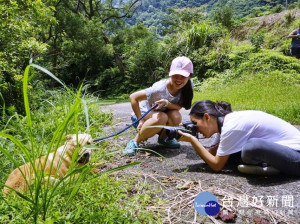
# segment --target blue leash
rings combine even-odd
[[[117,133],[116,133],[112,135],[96,139],[92,140],[95,142],[96,142],[110,138],[118,135],[124,132],[131,127],[136,124],[138,124],[138,122],[142,119],[154,109],[159,105],[157,104],[154,105],[154,106],[149,109],[146,113],[142,115],[139,119],[135,121],[130,125]]]

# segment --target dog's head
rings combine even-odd
[[[79,135],[73,134],[71,134],[66,136],[66,140],[74,143],[77,144],[77,141],[81,147],[82,146],[83,146],[87,144],[91,144],[93,141],[92,137],[91,136],[91,135],[84,133],[82,134],[77,134]],[[78,136],[78,140],[77,138]]]
[[[87,149],[83,146],[91,144],[93,141],[93,137],[92,139],[91,135],[84,133],[85,134],[81,134],[75,135],[77,134],[71,134],[66,136],[67,144],[68,146],[66,147],[70,150],[66,150],[66,155],[67,153],[69,157],[72,158],[74,152],[77,146],[77,143],[80,148],[79,152],[78,153],[80,158],[78,161],[78,163],[84,164],[88,162],[90,159],[92,152],[92,150],[88,149]]]

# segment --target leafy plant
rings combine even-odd
[[[197,89],[194,100],[201,99],[207,99],[230,102],[235,110],[255,109],[265,111],[275,115],[294,124],[300,123],[299,92],[300,78],[299,74],[300,70],[300,65],[297,59],[291,57],[285,56],[281,53],[270,50],[262,50],[256,53],[252,52],[250,48],[246,46],[242,46],[235,49],[230,57],[231,68],[211,78],[204,80]]]
[[[256,52],[259,51],[259,48],[260,50],[264,42],[264,35],[263,33],[259,33],[257,34],[252,34],[250,37],[251,44],[254,46],[254,49]]]
[[[71,123],[73,123],[73,133],[79,133],[79,120],[78,115],[81,110],[81,104],[82,100],[80,97],[81,87],[75,96],[63,83],[47,70],[35,64],[30,64],[25,68],[23,83],[23,91],[26,116],[23,120],[27,123],[25,127],[27,136],[25,137],[27,141],[22,142],[12,135],[7,133],[10,130],[4,130],[0,132],[0,137],[11,141],[14,152],[13,155],[5,145],[6,143],[0,145],[0,150],[8,161],[12,163],[15,168],[25,163],[29,163],[33,169],[34,175],[34,181],[31,183],[27,181],[23,172],[19,169],[26,181],[28,191],[22,193],[10,188],[12,190],[29,205],[28,211],[31,222],[37,223],[40,218],[45,221],[49,210],[55,201],[56,196],[62,193],[62,189],[65,193],[67,198],[66,202],[66,206],[70,204],[72,200],[78,191],[81,185],[87,178],[90,172],[93,168],[93,162],[103,159],[106,155],[103,150],[91,161],[90,165],[87,164],[79,168],[75,167],[78,159],[79,146],[76,149],[70,167],[67,173],[60,181],[49,182],[51,173],[45,173],[38,168],[39,165],[43,171],[46,164],[35,163],[35,159],[40,157],[45,154],[47,160],[51,152],[59,147],[63,136]],[[67,110],[66,115],[57,126],[53,134],[47,137],[39,143],[37,140],[41,140],[39,134],[34,131],[34,125],[30,108],[28,93],[29,72],[30,67],[34,67],[46,73],[65,87],[66,91],[65,95],[73,96],[75,100]],[[129,167],[133,165],[140,164],[137,162],[109,170],[100,174],[101,175]],[[87,125],[89,128],[89,118],[86,112],[86,119]],[[61,164],[59,161],[57,170]],[[53,159],[50,165],[53,166]],[[97,149],[97,146],[92,149]],[[9,204],[9,197],[7,200]]]
[[[291,24],[294,19],[294,17],[290,12],[284,15],[284,16],[286,20],[287,25],[288,24]]]
[[[234,22],[233,19],[233,8],[227,5],[225,5],[220,9],[213,12],[212,19],[218,23],[222,24],[225,27],[229,29],[231,29]]]

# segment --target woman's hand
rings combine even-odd
[[[178,139],[176,140],[186,142],[191,142],[194,137],[194,136],[188,133],[183,132],[179,130],[178,129],[178,134],[179,134],[182,136]]]
[[[168,105],[169,101],[165,99],[162,99],[157,101],[154,103],[159,105],[154,109],[156,110],[163,109],[161,108],[166,108]]]
[[[145,122],[143,118],[141,121],[140,119],[138,126],[137,125],[137,130],[140,131],[142,127]]]

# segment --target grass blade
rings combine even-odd
[[[56,76],[46,69],[38,65],[34,64],[31,64],[27,66],[31,66],[34,67],[42,71],[58,82],[65,88],[68,89],[66,85],[59,80]]]
[[[86,120],[86,121],[87,128],[86,129],[88,133],[90,125],[89,120],[89,116],[86,102],[83,98],[82,101],[84,108]]]

